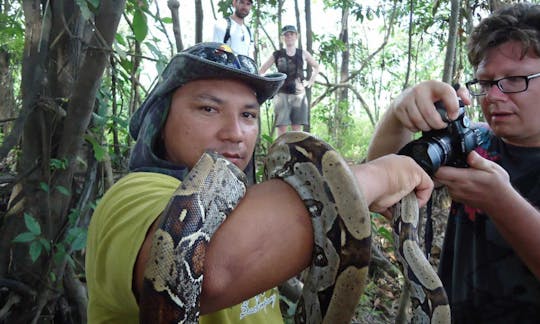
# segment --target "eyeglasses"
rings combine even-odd
[[[496,80],[479,80],[475,79],[466,83],[466,86],[472,96],[480,96],[484,95],[491,89],[493,85],[496,85],[501,92],[506,93],[517,93],[526,91],[528,88],[529,80],[540,77],[540,73],[538,73],[525,76],[511,76],[503,78]]]
[[[201,46],[195,47],[186,52],[188,53],[213,62],[217,63],[240,70],[254,74],[258,74],[258,69],[256,64],[254,60],[247,56],[241,55],[236,55],[228,45],[221,45],[217,47],[207,46]]]

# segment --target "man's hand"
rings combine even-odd
[[[447,125],[436,110],[434,103],[440,100],[443,102],[447,110],[447,115],[450,120],[455,120],[458,116],[459,105],[455,90],[449,85],[445,83],[437,81],[426,81],[405,90],[395,99],[390,108],[393,113],[403,126],[412,132],[426,131],[445,128]],[[471,103],[468,93],[465,88],[459,88],[457,93],[465,104]]]
[[[418,198],[419,206],[425,205],[429,199],[433,188],[433,182],[424,170],[412,159],[406,156],[391,154],[361,165],[353,166],[352,169],[365,196],[370,209],[372,211],[380,213],[390,219],[391,215],[390,208],[413,190]]]
[[[496,195],[505,195],[506,190],[513,190],[509,180],[509,175],[501,166],[480,156],[477,152],[473,151],[467,157],[468,168],[442,167],[435,173],[435,179],[442,184],[447,186],[453,200],[463,203],[471,207],[478,208],[486,211],[494,207],[500,202]]]

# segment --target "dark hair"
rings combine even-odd
[[[468,42],[468,58],[474,69],[476,69],[486,54],[488,50],[498,46],[509,41],[516,41],[522,44],[522,56],[525,56],[529,50],[533,50],[536,55],[540,56],[540,5],[528,3],[519,3],[505,7],[493,13],[488,17],[483,19],[473,30]]]

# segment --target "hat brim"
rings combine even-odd
[[[233,79],[245,82],[249,86],[255,91],[259,104],[274,96],[284,82],[286,75],[282,73],[274,73],[261,76],[253,74],[234,68],[230,67],[187,53],[178,53],[170,62],[163,72],[155,89],[155,94],[159,96],[164,95],[189,82],[197,80],[208,79]]]

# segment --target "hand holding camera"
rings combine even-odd
[[[469,153],[481,144],[481,140],[479,132],[475,129],[470,128],[470,121],[465,113],[463,101],[459,100],[459,115],[453,122],[446,117],[446,109],[441,100],[435,103],[436,108],[444,121],[448,123],[447,127],[443,129],[423,132],[421,137],[406,144],[399,152],[399,154],[410,156],[431,176],[443,165],[458,167],[467,167],[466,159]]]

